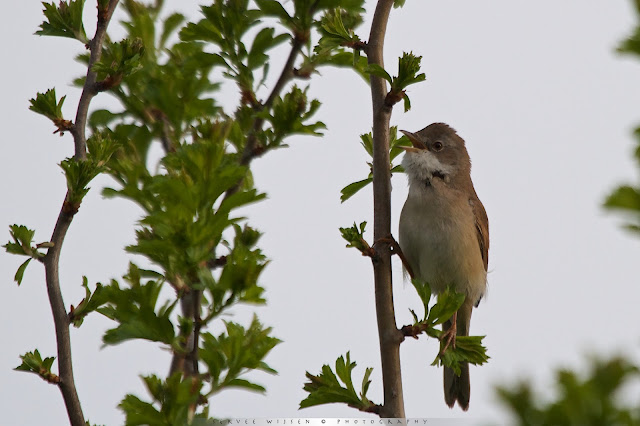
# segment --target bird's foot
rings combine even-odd
[[[451,326],[445,331],[441,335],[439,340],[445,343],[440,352],[440,355],[443,355],[450,346],[455,349],[456,345],[457,327],[457,312],[455,312],[451,319]]]

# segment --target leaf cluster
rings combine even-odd
[[[461,293],[457,293],[450,288],[438,294],[436,303],[430,307],[432,293],[429,285],[418,279],[412,279],[412,283],[422,302],[424,310],[424,315],[421,319],[413,310],[409,310],[414,318],[414,325],[403,327],[403,332],[414,337],[423,332],[431,337],[440,338],[442,331],[435,327],[450,319],[454,313],[458,310],[464,301],[465,295]],[[456,345],[450,345],[445,351],[441,351],[445,342],[441,342],[441,349],[431,365],[441,365],[453,369],[456,374],[460,374],[460,363],[466,362],[476,365],[481,365],[487,362],[489,358],[482,343],[484,336],[456,336]]]
[[[566,369],[557,371],[555,381],[556,395],[552,398],[541,398],[535,393],[530,384],[523,382],[515,385],[498,387],[497,394],[502,404],[509,410],[514,420],[512,424],[524,426],[543,425],[623,425],[628,426],[640,424],[640,407],[623,406],[620,397],[628,386],[639,384],[640,372],[639,368],[620,356],[609,359],[592,358],[588,373],[581,375]]]
[[[397,126],[391,126],[389,134],[389,139],[390,151],[389,155],[390,159],[390,173],[405,172],[400,164],[394,164],[394,160],[404,151],[399,147],[404,146],[411,146],[410,142],[406,136],[402,135],[399,139]],[[341,189],[341,202],[346,201],[373,181],[372,164],[370,161],[368,164],[370,171],[367,178],[359,181],[354,182]],[[361,140],[361,144],[371,158],[373,156],[373,137],[371,132],[360,136]]]
[[[65,208],[71,214],[75,214],[79,208],[82,201],[90,189],[87,185],[98,175],[106,171],[106,166],[112,156],[117,149],[116,143],[113,139],[101,137],[98,133],[87,141],[89,152],[86,160],[80,160],[74,157],[67,158],[59,164],[65,175],[67,183],[67,193],[65,201]]]
[[[199,376],[183,377],[177,373],[164,380],[154,375],[143,377],[144,383],[153,401],[147,402],[131,394],[127,395],[120,404],[120,408],[126,413],[126,425],[166,424],[210,424],[207,402],[208,397],[224,389],[236,387],[253,391],[264,392],[264,387],[240,377],[250,370],[259,370],[273,374],[277,373],[263,361],[264,357],[281,341],[268,335],[272,329],[263,327],[255,316],[248,330],[240,325],[232,322],[225,322],[226,332],[217,337],[205,332],[200,350],[202,362],[207,366],[207,373]],[[199,410],[193,410],[197,406],[201,406]]]
[[[305,384],[303,389],[310,394],[300,404],[300,408],[305,408],[317,405],[333,403],[344,403],[363,412],[376,412],[379,406],[371,402],[366,395],[371,381],[369,378],[374,368],[366,368],[361,385],[360,392],[356,392],[353,384],[352,373],[357,364],[351,361],[349,352],[346,352],[346,358],[342,355],[336,360],[335,367],[335,374],[329,365],[323,365],[320,375],[313,375],[306,371],[306,376],[309,381]]]
[[[373,250],[366,240],[364,238],[364,234],[367,222],[365,221],[356,226],[355,222],[352,227],[346,228],[339,228],[340,232],[342,236],[348,243],[346,247],[351,247],[355,248],[362,253],[363,256],[373,256]]]
[[[21,283],[26,269],[32,259],[42,260],[46,254],[39,251],[40,248],[47,248],[52,245],[49,243],[43,243],[33,246],[35,231],[30,229],[23,225],[17,225],[15,224],[10,226],[10,235],[13,240],[8,242],[3,246],[8,254],[9,253],[19,255],[28,256],[29,258],[20,265],[14,277],[14,279],[19,286]]]
[[[426,77],[424,73],[420,73],[421,56],[416,56],[412,53],[405,52],[398,60],[398,75],[393,77],[384,69],[380,65],[370,63],[366,71],[389,82],[391,87],[386,97],[385,102],[386,106],[393,106],[402,99],[404,102],[404,112],[410,111],[411,105],[410,100],[406,92],[406,88],[410,85],[424,81]]]
[[[141,59],[145,51],[144,45],[141,38],[124,39],[117,43],[109,43],[103,50],[101,60],[93,64],[92,70],[97,73],[97,77],[99,81],[97,89],[99,91],[106,90],[120,83],[125,76],[129,76],[142,68]]]
[[[240,377],[249,371],[257,370],[272,374],[276,374],[275,370],[265,363],[264,358],[281,340],[270,336],[271,328],[264,328],[255,315],[247,330],[239,324],[228,321],[224,321],[226,332],[216,337],[210,333],[204,333],[201,351],[202,362],[207,366],[209,387],[206,396],[210,396],[225,388],[235,387],[260,392],[266,392],[265,387]]]
[[[61,136],[67,131],[71,130],[73,126],[72,122],[64,119],[62,112],[62,106],[66,97],[64,95],[58,102],[55,91],[55,88],[47,90],[45,93],[37,93],[36,97],[30,100],[30,105],[29,109],[50,119],[56,127],[56,131],[53,133],[60,133]]]
[[[36,374],[46,381],[50,383],[56,384],[60,382],[60,378],[55,374],[51,372],[51,367],[56,357],[47,357],[43,359],[37,349],[32,352],[28,352],[20,357],[22,362],[19,366],[14,369],[17,371],[24,371],[34,373]]]

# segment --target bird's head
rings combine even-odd
[[[443,123],[434,123],[415,133],[402,130],[413,146],[402,147],[406,152],[403,159],[402,164],[409,178],[410,183],[419,182],[429,185],[436,179],[440,179],[446,183],[462,179],[469,178],[471,165],[469,155],[466,149],[464,140],[459,136],[453,128]]]

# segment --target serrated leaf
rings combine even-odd
[[[56,97],[55,87],[43,93],[37,93],[36,97],[30,100],[30,110],[43,115],[53,121],[59,120],[63,120],[62,107],[66,96],[64,96],[58,101]]]
[[[56,36],[76,39],[87,45],[88,41],[83,25],[82,18],[85,0],[71,0],[69,1],[60,1],[57,7],[54,3],[42,3],[44,7],[44,14],[47,20],[42,23],[39,30],[34,34],[45,36]]]
[[[357,363],[351,361],[349,351],[345,357],[341,356],[336,360],[335,366],[338,377],[336,376],[329,365],[323,365],[320,375],[316,376],[307,372],[306,376],[309,381],[305,383],[304,388],[309,394],[304,400],[300,402],[300,408],[305,408],[317,405],[332,403],[344,403],[352,407],[363,410],[368,409],[372,405],[365,395],[370,382],[369,379],[372,369],[367,368],[362,381],[362,392],[360,396],[357,395],[352,384],[352,371]],[[339,377],[346,386],[345,388],[338,380]]]

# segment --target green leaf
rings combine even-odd
[[[34,373],[36,374],[49,383],[59,383],[60,379],[58,376],[51,372],[51,367],[56,357],[48,357],[43,360],[38,350],[36,349],[35,351],[26,353],[26,354],[20,356],[22,363],[13,370],[20,371],[24,371]]]
[[[364,234],[367,221],[361,222],[359,226],[354,223],[352,227],[346,228],[339,228],[340,232],[342,236],[348,243],[346,247],[353,247],[360,251],[364,255],[368,256],[371,255],[371,247],[364,238]]]
[[[340,198],[341,202],[344,202],[350,198],[373,181],[373,178],[368,178],[363,180],[351,183],[345,187],[341,190],[341,196]]]
[[[425,282],[416,278],[411,280],[412,285],[413,285],[417,292],[423,305],[425,315],[421,321],[427,321],[427,317],[429,313],[429,305],[431,297],[431,290],[429,285]],[[418,323],[415,313],[412,311],[414,318]]]
[[[406,89],[410,85],[426,80],[426,77],[424,73],[419,74],[421,61],[422,57],[413,55],[410,51],[409,53],[405,52],[402,57],[399,58],[398,65],[398,76],[393,78],[391,82],[391,92],[399,93]]]
[[[10,226],[10,234],[13,240],[8,242],[3,246],[8,253],[28,256],[35,259],[41,259],[46,255],[38,251],[38,247],[48,248],[52,245],[49,243],[44,243],[40,244],[36,247],[33,247],[33,239],[35,232],[25,226],[15,224]],[[23,273],[27,263],[26,261],[19,269],[16,275],[16,279],[18,278],[21,268]]]
[[[284,23],[289,23],[293,22],[292,18],[284,8],[279,1],[273,0],[255,0],[255,2],[259,8],[261,15],[266,16],[273,16],[278,18]]]
[[[113,279],[110,285],[102,288],[99,293],[94,295],[95,300],[89,299],[84,312],[88,312],[94,309],[109,318],[117,322],[118,326],[105,332],[103,339],[104,345],[114,345],[132,339],[141,339],[173,345],[175,337],[174,327],[171,319],[171,315],[179,299],[177,299],[171,303],[167,302],[157,308],[159,295],[163,285],[162,281],[149,280],[144,283],[141,282],[141,272],[134,264],[130,264],[129,272],[124,278],[129,284],[130,288],[120,288],[119,283]]]
[[[603,205],[610,210],[616,210],[625,214],[631,218],[632,222],[625,225],[626,228],[635,232],[640,232],[640,189],[626,185],[618,187],[612,194],[610,194]]]
[[[24,273],[26,269],[26,268],[32,259],[33,258],[28,258],[25,262],[21,264],[16,273],[14,277],[14,281],[16,281],[18,285],[20,285],[22,281]]]
[[[82,18],[85,0],[71,0],[69,1],[61,1],[57,7],[54,3],[42,3],[44,7],[44,14],[47,20],[42,23],[39,30],[34,34],[46,36],[58,36],[76,39],[85,44],[89,42],[83,26]]]
[[[161,48],[165,46],[168,39],[175,31],[185,20],[185,16],[179,13],[174,13],[165,19],[162,34],[161,34],[159,43]]]
[[[316,376],[306,372],[306,376],[309,381],[305,383],[304,388],[309,394],[300,404],[300,408],[305,408],[318,405],[333,403],[344,403],[351,407],[364,411],[370,410],[373,405],[366,397],[366,392],[370,383],[371,368],[366,369],[362,383],[362,391],[360,395],[357,395],[353,387],[352,380],[352,371],[356,367],[356,363],[350,361],[350,353],[347,351],[346,358],[341,356],[336,360],[335,367],[338,377],[334,374],[329,365],[323,365],[322,369],[320,374]],[[340,381],[347,386],[343,386]]]
[[[383,69],[380,65],[371,63],[373,64],[368,64],[367,68],[365,70],[367,73],[372,74],[385,80],[391,83],[392,82],[392,78],[391,77],[386,70]]]
[[[112,296],[108,294],[108,289],[106,289],[99,283],[96,284],[96,288],[93,292],[89,289],[87,276],[83,276],[83,280],[82,285],[85,289],[85,297],[74,309],[73,305],[69,317],[74,327],[80,327],[84,320],[84,319],[89,313],[97,311],[109,301]]]
[[[405,93],[403,97],[404,112],[408,112],[411,108],[411,105],[409,96]]]
[[[127,394],[118,406],[125,414],[126,418],[125,424],[128,426],[157,425],[166,424],[164,416],[150,403],[146,402],[131,394]]]
[[[427,321],[434,325],[441,324],[448,320],[460,307],[465,299],[465,295],[462,293],[457,293],[449,288],[446,290],[438,294],[437,303],[430,309]]]
[[[254,315],[251,325],[246,329],[237,323],[224,321],[226,332],[216,337],[209,333],[203,333],[202,345],[199,352],[200,357],[206,366],[211,379],[211,394],[218,392],[224,388],[231,387],[240,387],[260,392],[266,391],[262,386],[239,377],[252,370],[260,370],[272,374],[276,372],[264,362],[264,358],[281,340],[270,336],[272,328],[264,328],[255,315]]]
[[[62,106],[66,97],[65,95],[58,101],[56,97],[55,88],[51,88],[44,93],[37,93],[36,98],[31,99],[29,109],[37,113],[45,116],[55,122],[63,119],[62,110]]]
[[[640,213],[640,190],[637,189],[630,186],[621,186],[608,197],[605,202],[605,207],[615,209],[631,210]]]

